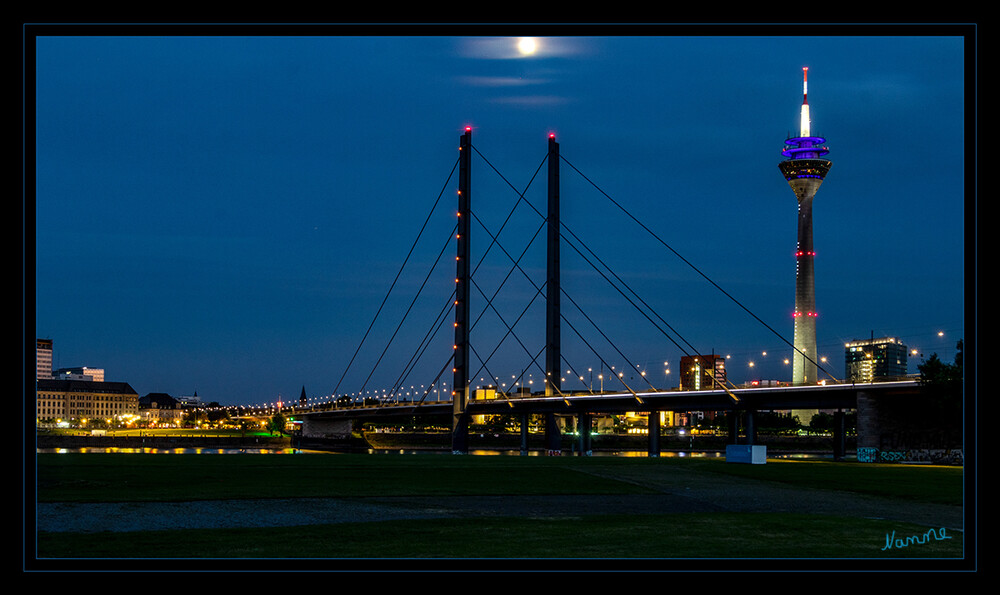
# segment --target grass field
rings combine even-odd
[[[37,457],[37,498],[39,503],[180,502],[257,499],[264,507],[270,498],[342,498],[360,501],[384,497],[449,499],[503,496],[510,501],[557,496],[567,498],[648,496],[682,492],[693,477],[736,489],[745,482],[801,491],[803,499],[829,493],[870,495],[906,507],[932,506],[951,511],[962,507],[963,469],[951,467],[873,465],[809,461],[769,461],[767,465],[735,465],[712,459],[410,455],[245,455],[44,454]],[[853,512],[813,514],[798,512],[730,512],[719,510],[682,514],[652,510],[638,514],[617,514],[611,506],[599,514],[562,514],[536,518],[517,515],[406,519],[297,526],[92,533],[37,533],[38,559],[144,559],[449,560],[468,559],[515,560],[672,560],[685,559],[850,560],[961,559],[965,551],[961,532],[950,529],[946,538],[885,549],[888,537],[926,536],[928,525],[873,517]]]

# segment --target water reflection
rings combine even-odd
[[[439,449],[370,449],[357,451],[332,451],[306,450],[294,448],[269,449],[265,448],[125,448],[116,447],[82,447],[78,448],[38,448],[35,453],[114,453],[137,454],[345,454],[349,452],[357,452],[371,454],[400,454],[404,455],[425,454],[451,454],[451,451]],[[659,456],[663,458],[724,458],[726,453],[719,451],[662,451]],[[768,453],[768,459],[832,459],[834,455],[825,453]],[[649,457],[648,452],[640,450],[609,450],[607,451],[592,451],[591,456],[638,457]],[[469,451],[470,456],[522,456],[521,451],[512,449],[474,449]],[[547,456],[545,450],[532,450],[527,452],[525,456]],[[564,451],[562,456],[579,456],[578,453]]]
[[[324,451],[307,451],[300,449],[287,448],[279,449],[253,448],[240,449],[232,448],[153,448],[90,447],[82,447],[78,448],[36,448],[36,453],[76,454],[85,453],[114,453],[137,454],[291,454],[314,453],[324,453]]]

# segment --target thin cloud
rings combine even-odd
[[[526,60],[557,57],[565,57],[579,54],[584,50],[581,40],[574,38],[553,38],[541,37],[533,38],[536,42],[534,51],[529,54],[522,53],[519,46],[520,37],[496,37],[494,38],[475,38],[461,39],[459,47],[460,56],[471,58],[496,60],[519,59]]]
[[[536,107],[539,106],[565,105],[571,102],[569,98],[560,96],[544,95],[530,95],[526,96],[506,97],[493,98],[491,101],[495,103]]]
[[[466,76],[459,79],[461,83],[472,86],[487,87],[509,87],[526,86],[544,84],[548,82],[547,80],[505,76]]]

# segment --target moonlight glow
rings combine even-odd
[[[517,46],[519,52],[523,55],[531,55],[535,53],[537,49],[537,43],[535,38],[520,38]]]

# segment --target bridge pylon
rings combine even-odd
[[[458,211],[458,221],[456,234],[457,254],[456,265],[455,326],[452,396],[452,452],[458,454],[468,453],[468,414],[466,410],[470,392],[469,377],[469,346],[471,271],[471,243],[470,239],[471,221],[471,127],[467,127],[460,140]]]
[[[560,280],[560,214],[559,145],[550,133],[548,145],[548,184],[546,317],[545,396],[561,395],[561,354],[560,299],[561,295]],[[550,412],[545,419],[546,448],[549,454],[561,454],[561,435],[556,416]]]

